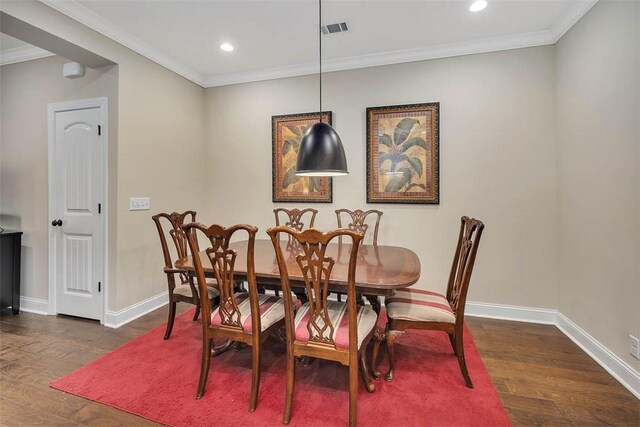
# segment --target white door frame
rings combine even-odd
[[[94,98],[52,103],[48,104],[48,164],[49,194],[48,223],[52,219],[55,206],[54,171],[55,167],[54,158],[55,134],[55,113],[90,108],[100,108],[101,134],[104,143],[102,144],[104,163],[103,181],[104,185],[104,199],[102,203],[102,223],[104,235],[104,272],[102,308],[100,316],[100,323],[104,324],[108,293],[108,214],[109,210],[108,199],[108,178],[109,174],[108,163],[108,146],[109,142],[108,129],[108,97],[103,97]],[[49,296],[49,314],[56,315],[56,296],[55,281],[56,267],[55,263],[54,228],[48,225],[49,284],[48,288]]]

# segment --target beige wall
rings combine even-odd
[[[384,210],[380,242],[412,247],[422,259],[423,275],[419,286],[443,290],[454,247],[459,217],[465,213],[485,220],[486,228],[470,293],[471,300],[558,309],[637,369],[639,364],[628,355],[627,334],[640,335],[638,325],[640,244],[639,137],[638,3],[600,1],[557,45],[325,74],[325,108],[334,112],[334,124],[345,144],[351,174],[334,181],[334,203],[312,205],[320,210],[319,228],[333,227],[336,207],[374,207]],[[205,90],[40,3],[29,1],[1,3],[0,9],[118,63],[118,141],[111,154],[110,281],[108,309],[119,310],[165,290],[159,250],[150,217],[152,212],[193,208],[201,211],[203,222],[252,222],[263,231],[273,223],[271,195],[271,115],[317,110],[317,78],[310,76],[245,84]],[[441,102],[441,205],[367,205],[365,194],[365,107],[431,101]],[[151,196],[150,212],[128,212],[128,197]],[[36,282],[34,268],[32,285],[26,285],[25,295],[46,299],[46,284]],[[3,165],[1,189],[6,188]],[[22,226],[35,219],[21,218]],[[3,107],[3,128],[8,114]]]
[[[17,18],[113,61],[118,64],[118,143],[114,158],[110,158],[110,171],[114,174],[109,196],[110,212],[109,235],[110,243],[109,252],[110,256],[107,309],[114,311],[123,309],[166,290],[166,280],[161,272],[162,260],[157,234],[150,217],[155,211],[192,209],[203,211],[205,194],[202,179],[205,167],[204,150],[204,90],[197,85],[46,6],[38,1],[25,0],[18,2],[1,2],[0,9]],[[128,198],[141,196],[151,196],[151,211],[128,212]]]
[[[96,70],[87,68],[84,78],[69,79],[62,77],[62,65],[70,60],[58,56],[8,65],[0,67],[0,100],[1,106],[0,125],[0,225],[24,231],[22,243],[22,272],[21,295],[44,300],[48,300],[48,233],[50,226],[48,199],[48,138],[47,107],[49,103],[105,96],[109,98],[110,121],[109,136],[109,147],[115,146],[117,139],[117,111],[118,77],[117,66],[102,67]]]
[[[334,227],[336,208],[377,208],[384,211],[379,241],[385,244],[408,246],[420,256],[423,271],[419,286],[444,290],[453,255],[460,217],[465,214],[481,218],[486,224],[470,294],[471,300],[528,306],[557,307],[557,219],[556,156],[554,128],[554,76],[553,47],[542,47],[325,74],[324,83],[324,108],[333,112],[335,127],[345,145],[350,176],[334,178],[334,204],[313,204],[320,211],[317,225],[322,228]],[[271,193],[271,115],[317,111],[317,77],[308,76],[206,89],[208,161],[208,209],[221,223],[247,222],[257,225],[263,238],[265,229],[273,224]],[[440,147],[441,201],[439,206],[367,205],[365,193],[365,107],[439,101],[441,112]]]
[[[639,99],[640,83],[639,52],[640,2],[600,1],[557,44],[556,53],[559,195],[559,245],[560,253],[559,310],[634,368],[640,371],[640,362],[629,355],[629,333],[640,338],[640,192],[639,181],[640,137],[639,128],[640,118]]]

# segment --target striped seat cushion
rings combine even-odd
[[[184,283],[175,287],[173,293],[179,295],[191,298],[192,294],[190,286],[188,283]],[[207,288],[209,299],[216,298],[219,294],[217,287],[216,289],[217,284],[215,280],[208,280],[207,283],[208,288]],[[197,283],[196,286],[197,289]]]
[[[283,298],[271,295],[257,294],[261,319],[261,330],[263,331],[285,317]],[[252,320],[249,295],[247,292],[235,294],[235,300],[240,312],[240,320],[245,332],[252,333]],[[211,316],[211,323],[216,326],[221,326],[221,318],[218,307],[213,312]],[[228,310],[231,310],[231,305],[227,303]]]
[[[401,290],[397,290],[393,296],[386,299],[387,314],[390,318],[403,320],[416,321],[427,321],[436,322],[455,323],[455,316],[451,307],[445,296],[434,292],[418,289],[405,289]]]
[[[347,308],[346,302],[328,301],[328,311],[329,317],[334,327],[333,339],[337,348],[348,349],[349,345],[349,326]],[[369,306],[362,306],[358,308],[357,319],[357,326],[358,350],[364,339],[371,331],[376,323],[377,315]],[[295,338],[297,342],[303,343],[307,343],[309,339],[309,332],[307,327],[310,317],[309,303],[305,303],[300,307],[295,318]]]

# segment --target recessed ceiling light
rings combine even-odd
[[[220,49],[226,52],[230,52],[234,50],[234,47],[230,44],[228,43],[224,43],[220,45]]]
[[[478,12],[486,8],[488,4],[486,0],[476,0],[470,5],[469,10],[472,12]]]

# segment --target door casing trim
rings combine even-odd
[[[108,97],[92,98],[52,103],[48,104],[47,112],[48,116],[48,196],[49,200],[48,207],[48,222],[52,220],[52,214],[55,208],[54,175],[55,113],[90,108],[100,108],[101,137],[104,163],[103,174],[102,226],[103,230],[103,256],[102,305],[100,315],[100,323],[104,324],[109,289],[108,246],[109,235],[108,224],[109,207],[108,178],[109,174],[108,149],[109,144]],[[55,280],[56,268],[55,264],[54,229],[48,225],[48,270],[49,275],[48,292],[48,312],[52,315],[57,314],[56,307],[56,297]]]

